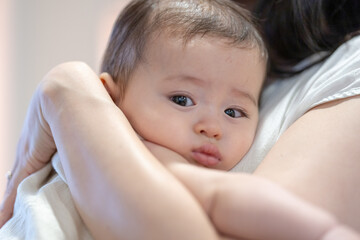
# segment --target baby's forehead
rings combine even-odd
[[[243,77],[250,76],[251,72],[258,72],[257,76],[261,75],[265,76],[266,63],[260,59],[260,49],[247,45],[242,45],[233,44],[226,39],[221,39],[211,36],[197,36],[185,42],[182,38],[172,36],[163,33],[153,38],[146,48],[144,59],[145,67],[155,67],[146,69],[154,70],[165,69],[167,74],[169,73],[176,76],[181,76],[181,79],[189,80],[196,79],[210,79],[215,77],[220,82],[227,85],[225,74],[232,74],[232,85],[237,86],[237,80]],[[251,76],[246,78],[254,80],[252,81],[262,81],[261,77],[252,78]]]
[[[145,60],[148,53],[148,48],[156,43],[161,42],[164,46],[169,45],[175,43],[179,43],[184,49],[190,45],[194,42],[205,42],[216,43],[220,45],[226,49],[242,50],[246,51],[253,50],[253,54],[258,56],[261,62],[267,63],[267,55],[261,47],[256,44],[257,43],[248,39],[241,42],[235,41],[233,39],[221,36],[215,33],[199,34],[194,34],[188,35],[184,29],[173,29],[170,28],[166,29],[162,29],[150,34],[145,44],[143,55],[143,60]]]

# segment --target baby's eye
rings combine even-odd
[[[247,116],[244,111],[230,108],[228,109],[227,109],[223,112],[226,112],[224,113],[233,118],[247,117]]]
[[[188,97],[179,95],[180,96],[174,96],[170,97],[170,100],[177,104],[181,106],[187,107],[189,106],[193,106],[194,104],[192,100]]]

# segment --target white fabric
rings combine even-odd
[[[315,66],[301,74],[288,80],[276,82],[266,89],[263,95],[260,121],[256,139],[253,146],[247,155],[232,171],[246,171],[252,173],[283,132],[293,123],[307,111],[317,105],[337,99],[345,98],[360,94],[360,36],[341,46],[325,63]],[[21,239],[35,240],[92,239],[76,210],[66,183],[66,179],[56,154],[52,162],[43,169],[25,179],[19,187],[13,218],[6,223],[0,230],[0,239],[16,240]],[[51,169],[55,168],[56,172]]]
[[[304,72],[286,80],[279,80],[270,85],[263,93],[261,101],[260,119],[256,137],[254,143],[248,153],[231,171],[237,172],[241,171],[246,172],[253,172],[261,162],[282,134],[299,118],[310,109],[324,103],[353,96],[360,95],[360,35],[345,43],[332,54],[325,62],[312,67]]]
[[[0,239],[13,240],[20,240],[24,239],[29,240],[61,240],[78,239],[91,240],[93,239],[86,228],[75,207],[68,187],[66,183],[65,176],[57,154],[55,154],[52,160],[52,164],[50,163],[38,172],[28,177],[19,185],[17,198],[16,200],[13,217],[0,229]]]

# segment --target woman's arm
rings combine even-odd
[[[305,239],[310,240],[337,240],[339,239],[356,240],[360,239],[360,236],[346,227],[339,224],[335,218],[330,214],[296,197],[275,184],[266,179],[252,175],[237,173],[230,173],[193,166],[186,163],[182,157],[169,149],[145,141],[146,145],[157,158],[166,165],[166,167],[182,181],[197,199],[209,216],[217,230],[225,235],[237,237],[235,238],[278,240],[284,239],[301,240]]]
[[[38,118],[41,127],[48,127],[55,141],[71,192],[79,212],[90,231],[96,239],[217,239],[218,237],[207,216],[195,199],[149,152],[137,137],[121,111],[114,104],[94,72],[83,63],[67,63],[56,67],[46,76],[40,85],[34,97],[32,106],[41,106],[29,110],[30,117],[26,120]],[[36,142],[32,142],[32,136],[23,134],[18,159],[18,168],[28,164],[29,157],[43,147]],[[43,164],[49,156],[40,155],[38,161]]]
[[[296,121],[282,136],[256,171],[255,175],[266,177],[274,182],[278,183],[302,198],[319,206],[331,212],[342,222],[360,231],[360,210],[359,206],[360,196],[359,186],[360,182],[360,150],[359,146],[360,138],[360,96],[327,103],[313,109]]]

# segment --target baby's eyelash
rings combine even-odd
[[[248,114],[243,109],[235,108],[229,108],[224,111],[226,115],[227,115],[232,118],[241,118],[243,117],[248,118]]]
[[[169,99],[176,104],[181,106],[186,107],[195,105],[193,100],[189,97],[184,95],[180,95],[180,94],[178,95],[170,96]]]
[[[249,118],[249,114],[247,113],[248,112],[243,109],[237,109],[245,116],[243,117]]]

